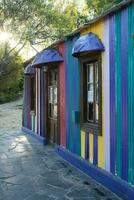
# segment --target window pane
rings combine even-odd
[[[99,118],[99,107],[97,103],[96,105],[96,122],[98,122]]]
[[[53,72],[50,71],[49,74],[49,84],[50,86],[53,82]]]
[[[54,103],[57,103],[57,86],[54,86],[53,91],[54,92],[53,95],[53,99]]]
[[[96,85],[96,103],[99,103],[99,93],[98,82]]]
[[[53,103],[53,86],[49,86],[49,103]]]
[[[56,118],[57,118],[57,104],[54,104],[54,108],[53,117]]]
[[[98,62],[96,62],[95,65],[95,82],[98,83]]]
[[[88,71],[87,69],[88,73],[88,77],[87,75],[88,78],[87,79],[89,83],[93,83],[93,64],[89,64],[87,65],[88,67]]]
[[[52,118],[53,118],[54,109],[52,104],[49,104],[49,117]]]
[[[93,121],[93,103],[88,103],[88,117],[87,115],[88,119],[89,120]]]
[[[93,84],[88,84],[88,102],[93,102]]]

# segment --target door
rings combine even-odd
[[[57,69],[52,69],[48,71],[48,137],[49,143],[53,144],[54,143],[58,143],[58,104],[57,100],[58,98],[57,84],[58,80],[58,76]]]

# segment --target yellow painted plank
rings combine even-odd
[[[85,132],[83,131],[81,131],[81,157],[85,159]]]
[[[102,53],[102,136],[99,136],[98,139],[98,167],[103,168],[104,168],[104,53]]]
[[[93,163],[93,134],[91,132],[89,135],[89,154],[90,162]]]

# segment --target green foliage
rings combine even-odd
[[[63,37],[76,29],[78,25],[78,19],[80,19],[80,23],[83,23],[83,20],[85,20],[84,15],[84,11],[80,12],[78,12],[77,4],[73,2],[76,0],[72,0],[69,4],[68,2],[70,1],[64,0],[65,1],[59,0],[46,0],[48,1],[40,0],[9,0],[1,0],[0,3],[0,9],[2,14],[0,16],[1,26],[5,29],[16,34],[17,37],[21,38],[22,41],[27,41],[31,43],[32,44],[43,43],[43,42],[47,43],[47,44],[52,42]]]
[[[0,103],[1,103],[12,100],[17,97],[22,90],[23,78],[23,61],[21,57],[17,55],[15,51],[8,53],[10,49],[10,46],[7,44],[3,44],[5,45],[1,45],[0,52]]]
[[[86,2],[90,10],[92,10],[93,16],[93,17],[96,16],[100,15],[107,10],[114,6],[122,1],[123,0],[86,0]]]

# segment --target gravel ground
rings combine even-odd
[[[13,129],[16,130],[20,130],[22,122],[22,98],[18,100],[13,102],[2,104],[0,104],[0,129],[4,129],[9,130]]]

